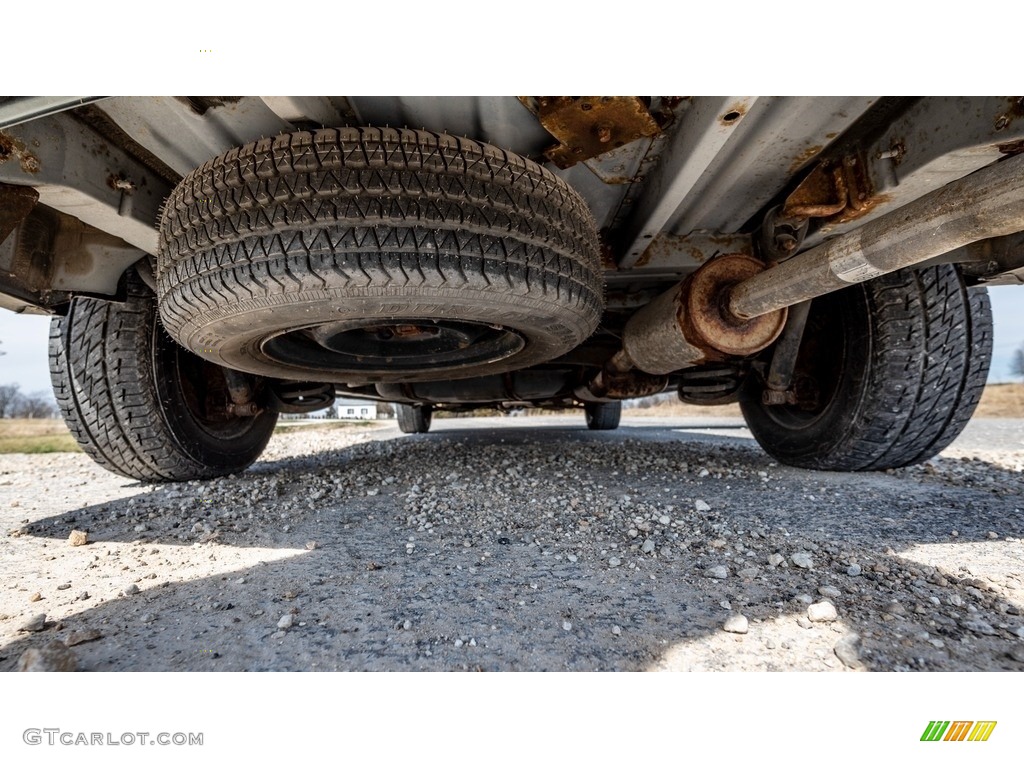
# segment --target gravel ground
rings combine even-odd
[[[818,473],[777,466],[733,420],[631,419],[615,433],[590,433],[570,418],[437,420],[431,435],[400,436],[396,429],[314,430],[276,435],[262,461],[242,475],[211,482],[152,487],[107,474],[80,454],[0,455],[0,671],[16,669],[24,652],[58,640],[70,646],[79,670],[1024,670],[1024,420],[977,420],[942,457],[919,467],[877,474]],[[62,645],[21,663],[68,664]]]

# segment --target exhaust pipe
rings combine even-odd
[[[858,228],[798,255],[735,286],[729,293],[728,312],[740,319],[755,318],[824,294],[923,262],[979,240],[1016,233],[1024,230],[1024,154],[1005,159],[921,197]]]
[[[788,308],[819,296],[923,262],[980,240],[1024,231],[1024,155],[1017,154],[927,194],[856,229],[769,268],[748,256],[731,254],[715,258],[630,317],[623,335],[623,351],[617,355],[616,371],[620,376],[625,363],[649,374],[665,374],[701,363],[755,354],[775,342],[784,327]]]

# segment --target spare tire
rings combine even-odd
[[[408,129],[345,128],[293,133],[257,141],[213,159],[185,177],[168,198],[161,220],[157,277],[161,318],[170,334],[187,349],[223,366],[278,378],[350,383],[407,382],[470,377],[518,369],[553,359],[582,343],[595,329],[604,308],[597,231],[585,202],[570,186],[534,162],[473,140]]]

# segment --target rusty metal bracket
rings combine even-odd
[[[595,96],[578,97],[562,96],[541,96],[537,97],[518,97],[525,106],[536,114],[541,125],[560,142],[544,152],[545,156],[559,167],[564,169],[644,137],[653,137],[661,133],[661,128],[649,111],[647,103],[639,97]]]
[[[806,219],[817,218],[849,221],[857,218],[871,209],[880,200],[872,198],[872,187],[866,171],[867,164],[855,155],[846,155],[838,162],[829,160],[818,164],[789,196],[783,205],[781,215],[789,219]]]

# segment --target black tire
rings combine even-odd
[[[216,363],[254,373],[301,380],[359,382],[408,382],[469,377],[518,369],[553,359],[582,343],[595,329],[603,310],[602,277],[596,228],[585,202],[570,186],[534,162],[476,141],[409,129],[344,128],[293,133],[251,143],[212,160],[184,178],[169,197],[162,214],[157,275],[161,316],[171,335],[187,348]]]
[[[763,382],[751,376],[740,404],[754,437],[769,454],[788,465],[821,470],[884,470],[921,462],[939,453],[959,435],[974,411],[984,388],[992,353],[992,318],[988,296],[983,288],[966,289],[958,270],[952,264],[913,270],[904,270],[816,299],[813,303],[797,363],[796,392],[816,393],[816,406],[767,406],[762,404]]]
[[[408,434],[429,432],[432,420],[432,407],[428,405],[421,406],[404,404],[395,404],[396,414],[399,428],[404,433]]]
[[[128,300],[122,304],[88,298],[74,298],[67,315],[51,321],[49,359],[54,392],[66,424],[86,454],[108,470],[138,480],[154,482],[206,479],[243,470],[259,456],[273,432],[277,417],[273,412],[247,417],[209,415],[204,404],[217,397],[227,398],[224,376],[218,377],[216,367],[187,352],[174,342],[159,325],[153,294],[134,278],[129,280]]]
[[[618,428],[621,418],[622,406],[621,402],[613,402],[609,403],[587,403],[584,407],[587,427],[591,430],[614,430]]]

